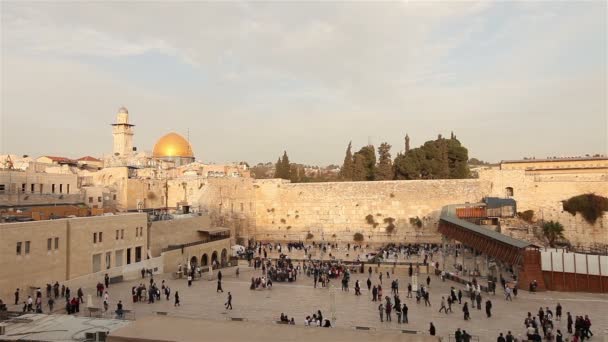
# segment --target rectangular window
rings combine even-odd
[[[101,254],[96,254],[92,256],[92,266],[94,274],[96,272],[102,271],[101,270]]]
[[[51,193],[53,193],[54,195],[55,191],[55,184],[52,184],[51,187]]]
[[[4,193],[6,189],[6,188],[5,184],[0,184],[0,193]]]
[[[26,183],[22,183],[21,186],[21,192],[24,193],[25,193],[26,189],[26,185],[27,185]]]
[[[56,237],[54,239],[54,248],[56,251],[59,247],[59,239],[60,238]]]
[[[123,240],[124,238],[124,229],[121,229],[120,235],[120,239]]]
[[[131,248],[128,248],[127,251],[127,262],[126,260],[127,265],[131,263]]]
[[[93,197],[89,197],[88,200],[89,203],[93,203]]]
[[[30,241],[26,241],[25,244],[25,254],[29,254],[30,252]]]
[[[119,238],[119,230],[116,230],[116,235],[115,239],[118,240]]]
[[[123,265],[123,255],[124,251],[122,250],[116,250],[115,255],[115,267],[118,267]]]
[[[115,201],[117,198],[116,194],[113,195],[113,200]]]
[[[135,250],[135,261],[136,263],[141,261],[142,255],[142,247],[136,247]]]
[[[111,267],[111,252],[106,252],[106,269],[110,269]]]
[[[39,191],[42,195],[44,188],[43,184],[40,184],[39,187]]]
[[[52,238],[48,238],[47,241],[47,251],[50,251],[52,248]]]
[[[96,243],[97,243],[97,234],[98,233],[94,232],[93,237],[93,242]]]
[[[103,236],[103,232],[99,232],[99,241],[101,244]]]
[[[33,193],[35,192],[35,184],[30,184],[30,192]]]
[[[59,193],[63,193],[63,184],[59,184]]]
[[[70,192],[70,184],[67,184],[66,186],[67,190],[66,188],[66,193],[69,194]]]
[[[97,197],[97,202],[102,202],[102,197],[100,196]]]
[[[16,253],[17,255],[21,255],[22,253],[22,242],[17,242],[16,247]]]

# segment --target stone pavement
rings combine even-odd
[[[377,302],[372,302],[366,284],[367,274],[352,274],[351,292],[340,291],[340,280],[333,280],[335,303],[335,325],[342,327],[364,326],[379,329],[407,329],[428,333],[429,322],[434,322],[438,335],[446,338],[458,328],[464,329],[482,341],[494,341],[499,332],[510,330],[516,336],[521,336],[524,331],[523,321],[527,312],[536,313],[540,307],[549,306],[553,312],[558,301],[562,303],[564,315],[562,322],[556,322],[558,328],[566,332],[566,312],[570,311],[574,316],[588,314],[593,324],[592,331],[599,337],[608,330],[608,322],[606,314],[608,295],[579,293],[544,292],[532,294],[521,290],[514,302],[506,302],[502,293],[489,296],[493,303],[492,318],[486,318],[484,304],[488,296],[483,294],[482,310],[471,309],[472,320],[464,322],[460,304],[453,305],[453,314],[438,313],[441,296],[448,294],[450,285],[458,288],[458,284],[449,281],[441,282],[439,278],[431,275],[430,298],[432,307],[425,307],[423,302],[416,304],[415,298],[406,299],[407,277],[406,270],[399,269],[391,278],[398,276],[402,301],[409,306],[409,324],[397,324],[394,312],[392,323],[381,323],[378,317]],[[270,322],[278,320],[281,313],[294,317],[297,325],[302,325],[305,317],[321,310],[325,318],[332,319],[331,304],[332,300],[331,291],[326,288],[313,288],[313,279],[303,275],[299,275],[296,283],[275,283],[271,290],[249,290],[251,276],[261,276],[261,271],[241,267],[240,277],[224,276],[223,285],[224,293],[216,293],[217,281],[197,280],[189,288],[185,279],[172,280],[170,274],[154,275],[157,286],[164,279],[172,289],[171,299],[152,303],[132,303],[131,287],[142,282],[149,286],[149,278],[130,281],[111,285],[109,289],[110,310],[105,317],[112,317],[118,300],[122,300],[126,309],[134,310],[136,318],[163,312],[170,316],[211,319],[243,318],[249,321],[259,321]],[[102,299],[95,296],[95,284],[89,284],[84,292],[93,296],[95,306],[102,307]],[[228,290],[232,292],[234,310],[224,310]],[[390,280],[386,278],[386,269],[383,280],[383,295],[390,295]],[[363,296],[355,296],[353,289],[356,278],[360,280]],[[173,307],[173,294],[178,290],[182,301],[180,307]],[[378,283],[378,275],[374,272],[372,282]],[[419,275],[420,282],[424,283],[427,275]],[[80,315],[87,315],[83,307]]]

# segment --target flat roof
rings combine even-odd
[[[513,238],[492,230],[487,229],[457,217],[455,209],[470,206],[475,206],[484,205],[481,203],[476,203],[478,204],[449,205],[442,208],[440,219],[449,223],[456,225],[473,232],[509,245],[521,249],[534,245],[526,241]]]
[[[106,342],[141,341],[149,341],[162,342],[166,341],[185,342],[213,341],[234,342],[256,342],[283,341],[288,342],[321,341],[344,342],[394,342],[401,341],[424,342],[439,341],[439,338],[427,335],[409,334],[404,333],[400,330],[371,330],[367,331],[342,328],[331,328],[307,327],[298,322],[299,325],[290,325],[242,321],[232,321],[226,320],[216,321],[165,316],[149,316],[137,320],[126,326],[111,332]]]
[[[85,333],[91,333],[101,331],[106,332],[110,332],[128,325],[130,321],[124,320],[93,318],[68,315],[26,314],[10,320],[0,323],[6,327],[5,335],[0,335],[0,340],[5,341],[51,341],[60,342],[85,341]]]
[[[230,228],[220,227],[214,227],[210,228],[202,228],[198,229],[198,232],[211,234],[215,234],[227,232],[230,232]]]
[[[510,163],[523,163],[544,162],[557,162],[580,161],[589,161],[604,160],[608,160],[608,157],[573,157],[571,158],[566,157],[562,158],[550,158],[531,159],[509,160],[503,160],[500,162],[501,164]]]

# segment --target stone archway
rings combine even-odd
[[[194,257],[191,257],[190,262],[190,267],[191,269],[195,269],[196,268],[198,264],[198,260],[196,256],[192,256]]]
[[[202,255],[201,260],[201,266],[208,266],[209,260],[208,261],[208,256],[206,253]]]
[[[224,248],[221,253],[221,265],[224,266],[226,265],[228,260],[227,259],[227,250]]]
[[[216,264],[220,261],[218,259],[218,255],[217,251],[213,251],[211,258],[211,262],[213,264],[211,265]]]

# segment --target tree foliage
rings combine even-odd
[[[468,159],[468,150],[453,136],[449,139],[445,139],[439,136],[437,140],[432,141],[428,141],[420,147],[411,149],[403,154],[399,154],[395,159],[394,165],[395,179],[457,179],[469,177],[470,173],[467,163]]]
[[[393,165],[390,152],[391,145],[385,142],[380,145],[378,149],[378,163],[376,167],[375,176],[375,180],[393,180],[394,176]]]
[[[544,223],[542,227],[543,229],[543,234],[547,239],[549,243],[550,247],[555,247],[555,242],[559,239],[563,239],[564,237],[563,233],[564,229],[563,225],[556,221],[549,221]]]
[[[353,171],[354,164],[352,152],[352,142],[349,142],[342,167],[340,171],[340,177],[342,180],[349,181],[353,180]]]
[[[573,215],[579,212],[588,223],[593,224],[602,216],[605,211],[608,211],[608,198],[590,193],[572,197],[570,199],[563,201],[563,209]]]
[[[353,180],[364,180],[371,181],[375,179],[376,165],[376,158],[375,149],[373,145],[363,146],[358,152],[354,153],[354,173]]]

